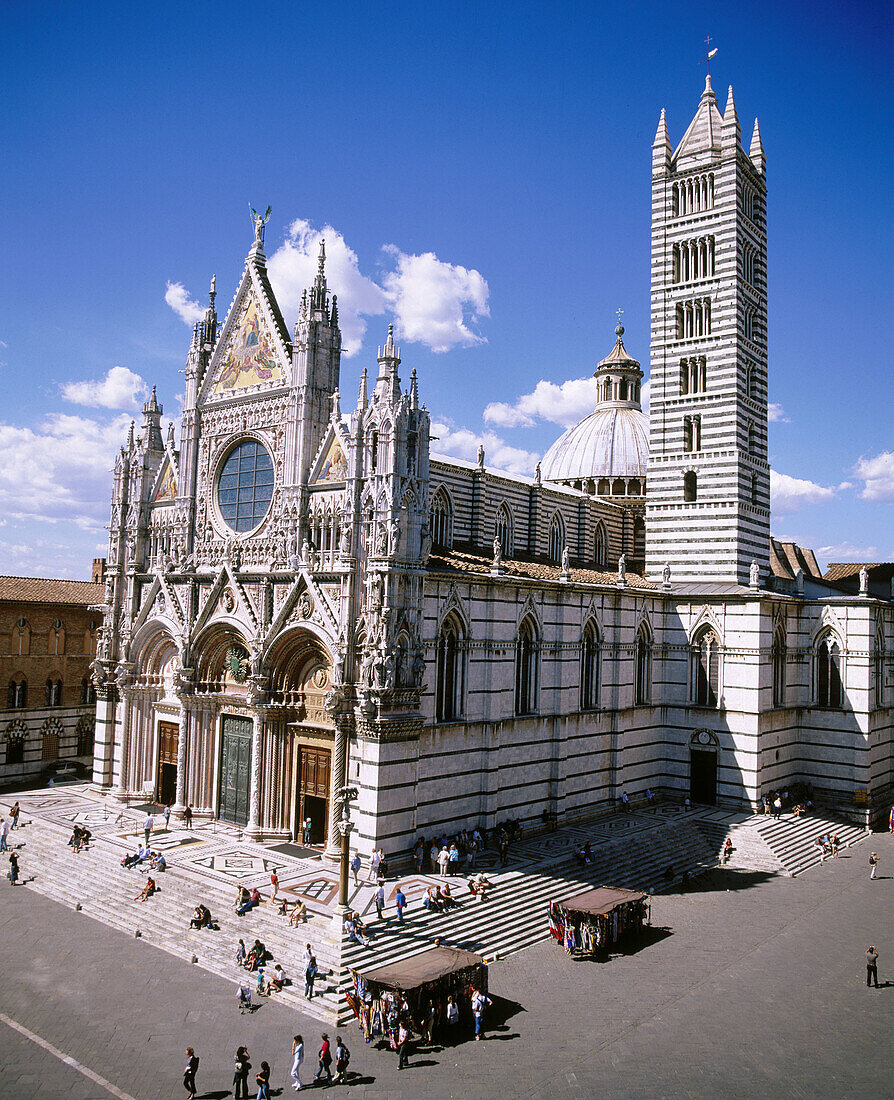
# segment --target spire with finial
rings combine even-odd
[[[325,276],[325,262],[326,258],[325,249],[325,238],[320,238],[320,246],[318,258],[318,276]]]
[[[759,173],[763,174],[765,170],[765,155],[762,143],[758,120],[756,117],[750,147],[749,156],[755,168]]]
[[[358,394],[357,409],[361,411],[365,410],[368,402],[367,391],[367,370],[365,366],[361,370],[361,375]]]
[[[658,125],[653,143],[653,173],[662,172],[669,170],[671,161],[672,148],[666,118],[666,112],[662,107]]]
[[[414,367],[411,372],[410,395],[410,407],[414,410],[418,408],[418,383],[416,371]]]
[[[209,309],[214,310],[216,295],[216,274],[213,274],[211,280],[209,292]]]
[[[400,382],[397,372],[397,368],[400,363],[400,349],[395,346],[393,337],[394,329],[393,323],[389,323],[388,330],[388,337],[384,348],[379,347],[378,354],[379,372],[377,382],[376,391],[381,394],[387,393],[392,401],[397,402],[400,398]]]
[[[167,442],[169,447],[173,448],[175,439],[174,434],[174,426],[173,421],[169,421],[167,428]]]
[[[337,295],[333,294],[332,301],[330,319],[330,323],[332,327],[337,327],[338,323],[338,314]]]
[[[321,237],[318,259],[318,268],[313,286],[310,291],[310,312],[315,315],[320,314],[317,318],[328,322],[329,318],[327,285],[325,273],[325,240]]]
[[[128,433],[127,442],[127,450],[129,451],[133,449],[134,444],[134,440],[135,422],[131,420]]]
[[[616,344],[608,356],[599,362],[594,375],[597,387],[597,408],[608,407],[640,408],[640,391],[643,374],[639,362],[633,359],[626,351],[622,338],[625,332],[621,319],[624,311],[619,308],[616,312],[618,322],[615,328]]]
[[[721,134],[721,142],[729,151],[738,147],[740,140],[740,126],[736,110],[732,86],[730,85],[728,91],[728,97],[722,121]]]

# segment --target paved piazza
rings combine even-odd
[[[652,924],[668,931],[640,950],[603,964],[570,960],[558,946],[546,941],[490,967],[491,991],[497,997],[495,1028],[485,1042],[414,1050],[409,1071],[398,1073],[394,1054],[365,1045],[353,1024],[342,1032],[352,1052],[352,1095],[371,1098],[462,1097],[579,1098],[592,1097],[861,1097],[890,1094],[889,1037],[894,991],[894,838],[874,837],[792,880],[716,869],[691,893],[655,897]],[[4,977],[0,1005],[0,1058],[7,1095],[85,1100],[112,1095],[140,1100],[181,1096],[182,1049],[189,1042],[200,1055],[199,1096],[231,1096],[232,1053],[238,1043],[248,1044],[256,1067],[262,1058],[272,1063],[274,1090],[286,1089],[291,1035],[302,1032],[309,1050],[317,1045],[323,1024],[270,1001],[251,1016],[239,1016],[231,984],[32,892],[0,883],[0,962]],[[870,941],[879,947],[881,990],[866,989],[863,951]],[[867,863],[870,846],[881,853],[881,877],[870,882]],[[226,866],[240,858],[214,846]],[[84,809],[72,798],[65,812]],[[78,1064],[63,1063],[53,1049]]]

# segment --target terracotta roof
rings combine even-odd
[[[0,601],[54,604],[83,605],[101,603],[104,595],[104,585],[86,581],[9,576],[0,576]]]
[[[805,577],[811,577],[818,580],[823,578],[814,554],[812,550],[802,548],[793,542],[782,542],[772,537],[770,543],[770,564],[772,575],[792,581],[800,568]]]
[[[429,558],[428,569],[434,572],[456,573],[478,575],[490,575],[492,564],[491,558],[456,550],[444,551],[436,550]],[[556,565],[540,562],[503,558],[503,576],[559,582],[561,569]],[[594,570],[572,567],[569,572],[571,581],[580,583],[617,585],[617,572],[602,572]],[[658,585],[628,570],[626,576],[628,587],[644,589],[659,589]]]
[[[858,576],[861,569],[865,566],[872,579],[887,579],[894,575],[894,563],[885,562],[877,563],[847,562],[849,563],[829,563],[829,566],[823,578],[830,581],[838,581]],[[873,577],[873,571],[881,571]]]

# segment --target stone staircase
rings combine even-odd
[[[423,909],[419,899],[406,910],[402,926],[391,908],[384,922],[367,921],[372,936],[369,948],[346,943],[343,953],[343,989],[351,988],[349,968],[370,969],[409,958],[431,947],[435,938],[482,955],[488,962],[517,952],[548,938],[547,903],[551,900],[565,900],[598,885],[623,886],[654,894],[675,887],[686,872],[691,878],[717,865],[717,854],[689,817],[650,823],[650,827],[593,844],[594,862],[584,869],[573,854],[587,836],[586,826],[576,829],[574,838],[546,836],[525,842],[526,854],[542,853],[538,864],[526,870],[487,871],[495,889],[485,903],[468,893],[466,880],[458,875],[451,885],[460,905],[446,913],[431,913]],[[345,1007],[339,1022],[351,1018],[350,1008]],[[673,867],[673,879],[665,879],[667,868]],[[440,876],[429,876],[433,882],[441,882]]]
[[[839,835],[840,848],[847,848],[869,837],[871,833],[865,827],[842,823],[829,817],[815,814],[797,818],[788,813],[777,820],[765,815],[748,815],[739,820],[722,811],[698,819],[696,823],[719,857],[727,836],[732,839],[734,848],[732,856],[727,866],[733,869],[759,870],[793,877],[820,863],[820,854],[814,843],[817,837],[827,833]]]
[[[30,819],[23,814],[25,825],[9,835],[14,845],[24,844],[19,853],[23,882],[31,889],[132,936],[136,936],[173,955],[234,982],[234,998],[239,985],[251,986],[255,1004],[257,974],[240,969],[235,963],[236,943],[241,936],[249,948],[257,936],[274,956],[264,969],[269,977],[275,962],[280,962],[292,984],[272,996],[330,1024],[336,1020],[339,998],[337,976],[341,969],[328,919],[310,913],[308,923],[291,928],[271,905],[263,904],[242,917],[234,913],[234,887],[192,875],[169,863],[166,872],[154,876],[161,890],[145,902],[133,900],[145,885],[145,875],[138,870],[120,867],[121,851],[95,837],[89,849],[77,854],[66,844],[71,831],[41,818]],[[310,941],[320,969],[312,1002],[304,999],[304,945]],[[190,929],[189,921],[198,902],[206,904],[220,928],[216,931]]]

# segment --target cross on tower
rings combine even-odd
[[[710,75],[710,61],[718,52],[716,47],[713,51],[710,47],[710,43],[712,40],[711,36],[707,36],[705,40],[706,50],[706,56],[700,60],[699,64],[706,63],[708,72]]]
[[[622,322],[622,315],[624,311],[623,309],[619,308],[616,312],[619,326]]]

